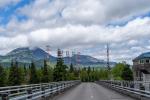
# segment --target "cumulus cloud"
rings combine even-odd
[[[66,25],[63,27],[42,29],[34,31],[30,33],[30,40],[37,42],[39,42],[38,45],[41,42],[46,42],[48,41],[55,42],[56,45],[67,45],[68,47],[67,43],[71,43],[68,41],[72,41],[73,44],[70,45],[88,44],[90,44],[92,43],[97,45],[99,43],[116,42],[116,43],[120,42],[129,41],[131,45],[134,42],[132,39],[144,38],[149,36],[150,34],[149,28],[150,28],[149,23],[150,25],[150,19],[148,18],[140,19],[138,18],[133,21],[128,23],[126,26],[120,27],[104,27],[96,25],[87,26],[79,25]],[[56,41],[59,40],[58,42]],[[74,41],[77,40],[79,41]]]
[[[95,47],[100,48],[97,46],[106,44],[107,42],[112,43],[112,48],[114,51],[116,47],[117,48],[116,50],[117,52],[113,54],[118,54],[118,50],[124,47],[125,49],[123,51],[122,50],[120,54],[123,52],[129,54],[129,48],[125,48],[125,47],[132,47],[130,51],[135,51],[135,49],[138,51],[145,50],[140,48],[142,48],[143,47],[137,48],[139,47],[133,47],[131,46],[136,45],[137,43],[137,39],[144,39],[150,35],[150,30],[149,32],[150,26],[149,27],[150,22],[150,18],[147,17],[147,18],[142,19],[138,18],[130,22],[125,26],[119,27],[120,26],[112,27],[107,27],[95,25],[88,26],[78,25],[65,25],[64,27],[50,28],[44,28],[38,29],[34,31],[31,31],[29,34],[17,35],[16,36],[11,38],[12,37],[7,38],[1,37],[2,43],[1,41],[2,45],[1,48],[11,47],[11,46],[15,47],[26,46],[40,46],[40,47],[47,44],[51,44],[52,46],[56,48],[59,47],[63,48],[76,47],[84,47],[81,49],[89,47],[91,48]]]
[[[75,49],[79,49],[84,52],[85,50],[89,54],[94,56],[98,58],[105,59],[106,55],[105,46],[106,43],[110,43],[111,53],[111,59],[117,61],[126,60],[128,61],[132,59],[140,53],[149,50],[149,42],[145,42],[149,40],[150,32],[150,17],[140,17],[150,11],[150,0],[139,0],[141,1],[133,0],[114,0],[108,0],[110,1],[102,0],[36,0],[30,4],[20,8],[15,13],[26,16],[28,20],[21,21],[16,18],[18,17],[13,16],[9,23],[4,27],[0,27],[0,40],[3,42],[0,42],[0,49],[2,53],[6,49],[11,49],[19,47],[27,46],[32,47],[37,46],[42,47],[48,44],[52,46],[52,48]],[[108,26],[109,23],[122,23],[127,21],[128,23],[122,26]]]
[[[139,0],[141,1],[133,0],[109,0],[110,1],[102,0],[37,0],[34,4],[28,5],[24,7],[19,10],[22,14],[26,15],[29,17],[38,21],[45,21],[49,20],[56,19],[64,23],[81,24],[90,25],[94,23],[95,24],[107,24],[111,22],[117,23],[119,22],[126,21],[132,19],[132,17],[139,16],[139,15],[147,13],[149,10],[150,12],[150,1],[148,0]]]
[[[0,37],[1,43],[0,41],[1,48],[0,46],[0,50],[6,49],[10,49],[18,47],[29,46],[28,42],[27,37],[26,35],[18,35],[14,37]]]

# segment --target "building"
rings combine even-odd
[[[133,69],[134,81],[150,81],[150,52],[146,52],[148,53],[144,53],[140,55],[133,60]]]

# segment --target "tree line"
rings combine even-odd
[[[114,80],[133,80],[132,70],[131,70],[129,65],[124,64],[120,63],[118,64],[109,71],[105,68],[86,67],[82,68],[75,67],[72,63],[68,66],[64,64],[63,58],[59,58],[58,57],[57,62],[54,68],[49,65],[47,60],[44,60],[44,64],[43,67],[39,68],[36,67],[34,62],[32,60],[32,62],[29,67],[24,66],[24,67],[19,66],[18,62],[16,61],[12,61],[10,67],[8,68],[4,68],[4,67],[0,65],[0,86],[10,86],[26,84],[31,84],[44,83],[60,81],[73,80],[80,80],[84,82],[91,82],[101,80],[108,80],[109,78],[110,73],[111,73]]]
[[[48,64],[48,60],[45,60],[43,61],[44,63],[43,67],[36,67],[36,66],[33,60],[30,65],[31,66],[25,67],[27,66],[20,66],[18,62],[19,61],[13,61],[12,59],[10,67],[6,68],[1,65],[0,66],[0,86],[10,86],[26,84],[33,84],[44,83],[61,81],[74,80],[79,80],[79,71],[75,68],[74,67],[72,63],[70,66],[65,65],[63,59],[64,58],[59,58],[58,57],[57,62],[54,68],[52,67]]]

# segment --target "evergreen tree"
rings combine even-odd
[[[17,61],[13,62],[12,60],[9,74],[8,83],[8,85],[20,85],[22,82],[22,76],[18,66],[18,62]]]
[[[24,82],[27,83],[29,79],[29,72],[27,67],[25,65],[24,68]]]
[[[49,78],[48,67],[47,62],[48,61],[44,60],[44,66],[42,70],[42,82],[47,83],[45,82],[49,82]]]
[[[30,82],[31,84],[35,84],[39,82],[39,78],[38,77],[36,68],[34,62],[31,63],[30,74]]]
[[[74,72],[74,68],[72,62],[70,65],[70,73]]]
[[[75,68],[74,68],[72,63],[71,62],[69,70],[67,74],[69,74],[67,76],[67,80],[74,80],[78,79],[78,75],[76,77],[75,74],[78,74],[77,69],[76,71]]]
[[[63,59],[60,57],[61,58],[57,58],[57,63],[54,69],[53,76],[53,80],[56,81],[65,81],[67,78],[67,67],[68,66],[64,65]]]
[[[80,77],[82,82],[87,82],[88,80],[88,74],[86,68],[83,68],[80,73]]]
[[[6,73],[3,67],[0,65],[0,87],[7,85],[6,84]]]
[[[49,81],[52,82],[53,80],[53,68],[49,67],[48,71],[49,75]]]
[[[92,75],[90,65],[87,70],[88,77],[88,81],[91,81],[91,77]]]
[[[91,71],[91,69],[89,65],[87,72],[89,75]]]
[[[38,80],[40,83],[44,83],[42,82],[43,74],[43,67],[40,68],[42,69],[37,69],[36,73],[37,73]]]
[[[27,69],[25,65],[24,67],[24,72],[26,76],[27,74]]]
[[[78,69],[74,68],[74,74],[77,80],[78,78],[79,80],[80,72],[80,68]]]

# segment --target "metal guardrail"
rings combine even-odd
[[[4,87],[0,87],[0,100],[35,100],[40,99],[38,100],[45,98],[49,96],[52,96],[54,94],[59,93],[67,89],[79,84],[81,82],[78,80],[74,81],[68,81],[54,82],[48,83],[34,84],[28,85],[14,86]]]
[[[141,100],[150,100],[150,91],[146,89],[147,85],[150,85],[150,82],[146,82],[134,81],[116,81],[104,80],[100,80],[102,81],[97,81],[98,84],[102,85],[115,90],[131,96]],[[146,98],[144,99],[141,98]]]

